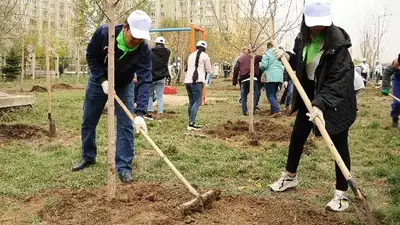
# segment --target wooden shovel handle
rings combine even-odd
[[[195,197],[200,197],[200,195],[191,185],[175,167],[170,161],[163,153],[161,150],[144,130],[140,130],[140,132],[156,151],[159,155],[170,168],[175,174],[184,184],[191,194],[192,193]],[[132,114],[119,97],[116,94],[114,95],[115,99],[127,115],[132,121],[134,124],[134,118]]]
[[[318,128],[325,142],[328,146],[333,156],[335,161],[338,165],[340,169],[347,181],[352,180],[353,180],[351,175],[343,160],[337,150],[329,135],[321,121],[318,117],[315,117],[314,122]],[[313,111],[312,110],[312,104],[307,95],[290,65],[286,58],[287,57],[281,56],[281,60],[291,79],[301,97],[305,104],[309,112]],[[272,43],[275,48],[278,48],[277,42],[273,39]]]

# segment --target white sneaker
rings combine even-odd
[[[349,200],[344,191],[336,190],[335,191],[334,198],[326,205],[326,209],[331,211],[340,212],[346,210],[349,206]]]
[[[297,174],[295,177],[291,177],[286,173],[288,172],[282,172],[282,173],[281,177],[277,181],[270,185],[268,186],[275,192],[281,192],[286,190],[287,189],[292,188],[298,185],[299,183]]]

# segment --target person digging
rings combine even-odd
[[[392,65],[386,68],[383,72],[382,86],[381,93],[386,96],[390,95],[389,94],[390,86],[390,79],[392,76],[392,83],[393,95],[398,98],[400,98],[400,53],[397,58],[393,61]],[[397,128],[400,114],[400,102],[399,102],[395,99],[394,99],[391,106],[391,110],[390,115],[392,118],[392,126],[393,128]]]
[[[312,129],[315,131],[315,126],[311,121],[318,117],[326,129],[347,168],[350,169],[350,158],[348,144],[348,135],[349,129],[356,119],[356,97],[354,89],[354,67],[348,50],[351,46],[350,37],[344,30],[332,24],[329,0],[314,0],[305,2],[305,8],[300,32],[295,41],[294,53],[286,53],[280,49],[275,49],[274,54],[279,60],[283,56],[287,58],[292,66],[296,71],[296,75],[312,103],[312,111],[308,112],[304,102],[298,92],[294,89],[292,107],[291,112],[298,111],[290,141],[286,170],[277,181],[269,186],[274,192],[281,192],[299,185],[297,170],[305,143]],[[336,177],[336,188],[333,199],[326,206],[327,210],[338,211],[345,211],[349,206],[349,200],[346,194],[348,184],[339,167],[335,163]]]
[[[151,51],[148,45],[144,40],[150,40],[149,30],[151,26],[151,19],[145,12],[138,10],[131,13],[127,20],[124,24],[115,26],[116,41],[115,48],[115,93],[119,96],[130,111],[134,112],[134,86],[133,84],[134,74],[137,74],[137,82],[135,86],[137,90],[136,109],[136,116],[134,122],[137,134],[141,129],[148,131],[143,116],[147,108],[150,89],[152,81],[151,70],[152,66],[151,61]],[[107,57],[108,47],[108,25],[103,25],[96,30],[88,45],[86,56],[90,70],[90,77],[88,81],[83,108],[83,118],[81,131],[82,145],[82,160],[72,168],[72,171],[80,171],[94,164],[97,152],[96,139],[96,128],[103,110],[107,101],[108,87],[107,75],[108,67]],[[134,156],[134,144],[133,125],[130,119],[119,105],[115,104],[117,123],[116,158],[116,167],[120,180],[124,183],[132,183],[132,168],[131,164]]]

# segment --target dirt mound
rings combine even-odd
[[[54,84],[52,85],[52,89],[73,89],[73,87],[71,85],[63,83],[58,83],[60,84]]]
[[[32,138],[37,137],[42,137],[42,136],[47,134],[47,131],[37,126],[31,126],[23,124],[14,124],[12,125],[0,124],[0,142],[6,140],[11,140],[9,139],[16,140],[23,140]]]
[[[255,134],[251,134],[248,132],[249,126],[247,121],[241,121],[239,120],[234,123],[228,120],[226,123],[216,126],[211,129],[206,131],[207,134],[210,134],[222,139],[226,140],[227,139],[238,137],[238,136],[246,138],[248,144],[252,146],[258,146],[260,141],[265,140],[279,142],[288,141],[290,138],[292,128],[290,126],[279,124],[271,120],[265,119],[254,123]]]
[[[137,182],[131,185],[118,186],[116,200],[111,202],[106,201],[106,189],[74,190],[65,189],[44,193],[26,200],[26,204],[35,215],[41,217],[43,223],[48,224],[151,224],[157,225],[180,224],[240,224],[244,225],[251,224],[345,224],[342,214],[326,213],[322,206],[313,206],[304,201],[279,199],[275,197],[223,197],[220,201],[214,202],[213,208],[201,214],[195,214],[185,217],[176,209],[179,205],[194,198],[182,186],[164,186],[157,183]],[[24,218],[23,216],[13,215],[14,220]],[[15,210],[15,214],[21,213]]]
[[[34,85],[30,91],[31,92],[47,92],[47,89],[44,87],[38,85]]]

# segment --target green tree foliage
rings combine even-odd
[[[6,58],[6,66],[2,69],[3,77],[5,81],[12,81],[16,79],[19,74],[20,76],[21,71],[20,60],[21,60],[20,49],[14,45],[11,49],[9,53]]]

